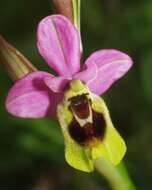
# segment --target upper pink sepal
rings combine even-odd
[[[57,105],[61,99],[61,94],[55,94],[45,85],[44,78],[49,77],[53,77],[52,75],[46,72],[40,72],[38,71],[33,73],[29,74],[20,80],[16,82],[9,92],[5,102],[6,106],[6,108],[12,115],[17,116],[24,118],[41,118],[49,115],[51,116],[55,116],[56,108]]]
[[[91,91],[96,94],[99,95],[103,94],[114,82],[120,78],[129,70],[132,65],[132,60],[128,55],[117,50],[111,49],[106,49],[104,50],[100,50],[94,53],[86,60],[85,65],[89,68],[93,65],[91,64],[96,64],[97,68],[97,73],[96,78],[88,83],[86,83],[90,90]]]
[[[79,35],[77,31],[70,21],[65,17],[61,15],[52,15],[54,16],[50,16],[46,17],[39,23],[37,31],[37,45],[39,52],[44,59],[52,69],[53,69],[61,76],[71,76],[79,71],[80,67],[80,44]]]

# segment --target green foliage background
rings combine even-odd
[[[128,53],[134,59],[134,66],[124,78],[112,86],[104,96],[116,127],[124,137],[128,146],[128,150],[125,161],[131,176],[139,190],[148,190],[151,188],[152,170],[152,121],[151,117],[152,109],[152,15],[152,0],[93,0],[82,0],[82,37],[84,49],[84,56],[85,58],[92,52],[98,49],[105,48],[116,48]],[[6,96],[9,89],[12,85],[12,81],[8,77],[0,64],[0,190],[61,190],[65,190],[69,189],[78,190],[95,190],[102,189],[108,190],[109,188],[103,179],[97,173],[87,174],[75,170],[66,164],[64,157],[64,151],[63,138],[58,123],[49,119],[39,120],[25,120],[12,117],[5,111],[4,102]],[[36,27],[40,19],[51,13],[52,9],[48,1],[41,0],[37,1],[26,0],[0,0],[0,32],[4,37],[24,54],[41,70],[49,70],[49,69],[37,52],[35,44],[35,35]]]

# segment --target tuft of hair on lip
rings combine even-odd
[[[86,97],[88,97],[86,96],[90,94],[88,93],[82,93],[84,94],[74,96],[69,98],[68,97],[68,101],[74,101],[78,98],[82,98],[83,96],[83,98]]]

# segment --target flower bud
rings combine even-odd
[[[33,72],[37,70],[30,62],[27,58],[23,56],[20,52],[11,45],[1,36],[0,37],[0,64],[3,64],[8,74],[13,81],[15,81],[23,77],[29,73]]]
[[[67,17],[72,21],[70,22],[74,22],[73,17],[73,11],[72,0],[49,0],[52,1],[56,9],[59,14],[62,14]]]

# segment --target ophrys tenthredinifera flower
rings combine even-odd
[[[63,16],[59,15],[53,15],[45,18],[39,23],[37,33],[37,46],[40,54],[51,68],[56,72],[58,76],[55,76],[47,72],[37,71],[24,77],[16,82],[10,91],[6,100],[6,108],[13,115],[24,118],[32,118],[57,117],[61,127],[65,140],[65,156],[68,163],[75,168],[88,172],[93,171],[93,160],[103,157],[114,165],[118,164],[124,156],[126,149],[125,143],[114,127],[110,118],[108,110],[103,100],[99,95],[102,95],[114,82],[120,78],[129,70],[132,65],[132,60],[128,55],[117,50],[111,49],[105,49],[97,51],[90,56],[85,62],[82,69],[80,65],[80,41],[78,32],[69,20]]]

